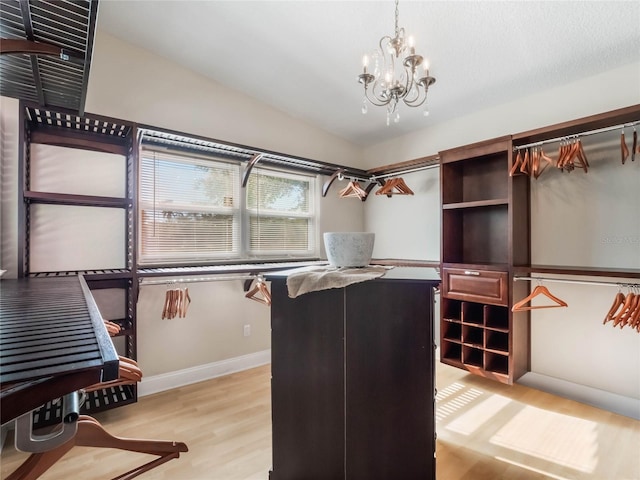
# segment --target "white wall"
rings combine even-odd
[[[221,140],[337,164],[343,164],[357,167],[361,161],[361,150],[342,139],[316,128],[243,94],[227,88],[147,51],[126,43],[98,29],[96,36],[85,111]]]
[[[440,261],[440,190],[439,167],[407,174],[402,177],[414,193],[413,197],[396,195],[390,198],[383,195],[370,195],[365,202],[365,221],[366,229],[376,233],[373,258],[398,258],[419,260]]]

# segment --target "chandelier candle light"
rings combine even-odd
[[[379,49],[374,52],[370,59],[366,54],[363,58],[363,73],[358,75],[358,81],[364,85],[364,96],[362,108],[362,113],[367,114],[367,101],[376,106],[387,106],[387,125],[389,125],[391,116],[396,124],[400,118],[397,107],[400,100],[410,107],[417,107],[425,105],[424,116],[429,114],[426,103],[429,86],[435,83],[436,79],[429,75],[429,65],[427,60],[415,52],[414,40],[410,35],[405,42],[405,29],[398,27],[398,0],[395,0],[395,37],[385,36],[380,39]],[[373,61],[373,73],[368,73],[369,61]]]

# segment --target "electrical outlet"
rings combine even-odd
[[[243,333],[244,337],[249,337],[251,334],[251,325],[249,324],[245,325],[244,325],[243,329]]]

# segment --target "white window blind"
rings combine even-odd
[[[239,209],[239,166],[221,161],[212,161],[142,150],[140,178],[140,263],[177,262],[193,260],[202,261],[236,257],[240,254]]]
[[[314,182],[315,178],[310,176],[259,169],[250,176],[247,186],[247,208],[249,215],[249,252],[254,255],[312,255],[315,250],[315,224],[314,199],[315,195]]]
[[[140,162],[139,215],[139,263],[144,265],[204,263],[227,260],[287,258],[291,257],[310,258],[317,256],[315,241],[315,176],[273,170],[266,168],[254,168],[245,190],[240,187],[240,176],[242,165],[228,161],[147,150],[141,150]]]

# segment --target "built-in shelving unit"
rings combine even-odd
[[[528,350],[528,315],[516,322],[509,308],[513,294],[511,286],[512,266],[515,258],[528,263],[528,240],[517,243],[515,239],[528,239],[528,203],[519,206],[515,204],[515,198],[527,198],[528,184],[519,178],[513,178],[508,175],[512,160],[512,145],[510,136],[441,152],[442,244],[441,352],[441,362],[509,384],[528,370],[528,357],[516,353]]]
[[[100,295],[97,291],[111,289],[116,293],[109,298],[109,309],[118,311],[115,317],[105,318],[119,325],[122,329],[113,339],[119,354],[136,359],[136,313],[135,302],[138,287],[137,274],[135,269],[136,217],[135,206],[136,164],[137,150],[135,146],[136,126],[132,123],[94,115],[79,116],[71,111],[46,109],[23,101],[20,108],[21,121],[20,162],[21,179],[19,192],[22,199],[19,209],[19,250],[21,257],[18,275],[22,277],[41,278],[52,278],[82,275],[95,296],[100,308]],[[107,209],[123,212],[123,236],[105,235],[98,245],[83,245],[85,252],[110,246],[117,250],[121,248],[123,265],[113,265],[113,268],[73,269],[73,258],[67,260],[72,269],[67,268],[43,272],[42,267],[34,268],[32,259],[34,234],[40,229],[49,227],[37,224],[46,220],[36,215],[34,209],[39,205],[54,205],[60,218],[66,217],[66,207]],[[91,158],[91,151],[122,156],[122,165],[126,171],[122,177],[125,184],[118,186],[125,196],[90,195],[68,190],[70,184],[61,180],[61,185],[52,184],[49,176],[39,176],[52,188],[48,190],[32,188],[34,176],[39,173],[34,165],[33,150],[36,145],[60,147],[63,152],[82,150]],[[89,393],[83,407],[83,413],[91,413],[135,402],[137,398],[137,386],[109,388]],[[37,422],[45,418],[50,419],[58,404],[44,405],[34,416]],[[51,228],[61,230],[58,238],[73,240],[62,228],[54,224]],[[114,238],[124,238],[122,246],[113,245]],[[114,297],[121,303],[114,308],[111,302]],[[86,161],[97,162],[95,158]]]
[[[442,247],[441,362],[510,384],[529,369],[529,312],[511,313],[513,302],[528,296],[529,290],[528,282],[513,282],[514,276],[527,277],[542,274],[605,277],[633,279],[640,278],[640,269],[632,268],[553,265],[532,265],[530,259],[530,178],[525,175],[509,176],[514,149],[540,142],[552,141],[587,132],[595,135],[599,130],[640,121],[640,104],[629,107],[492,140],[441,152]]]

